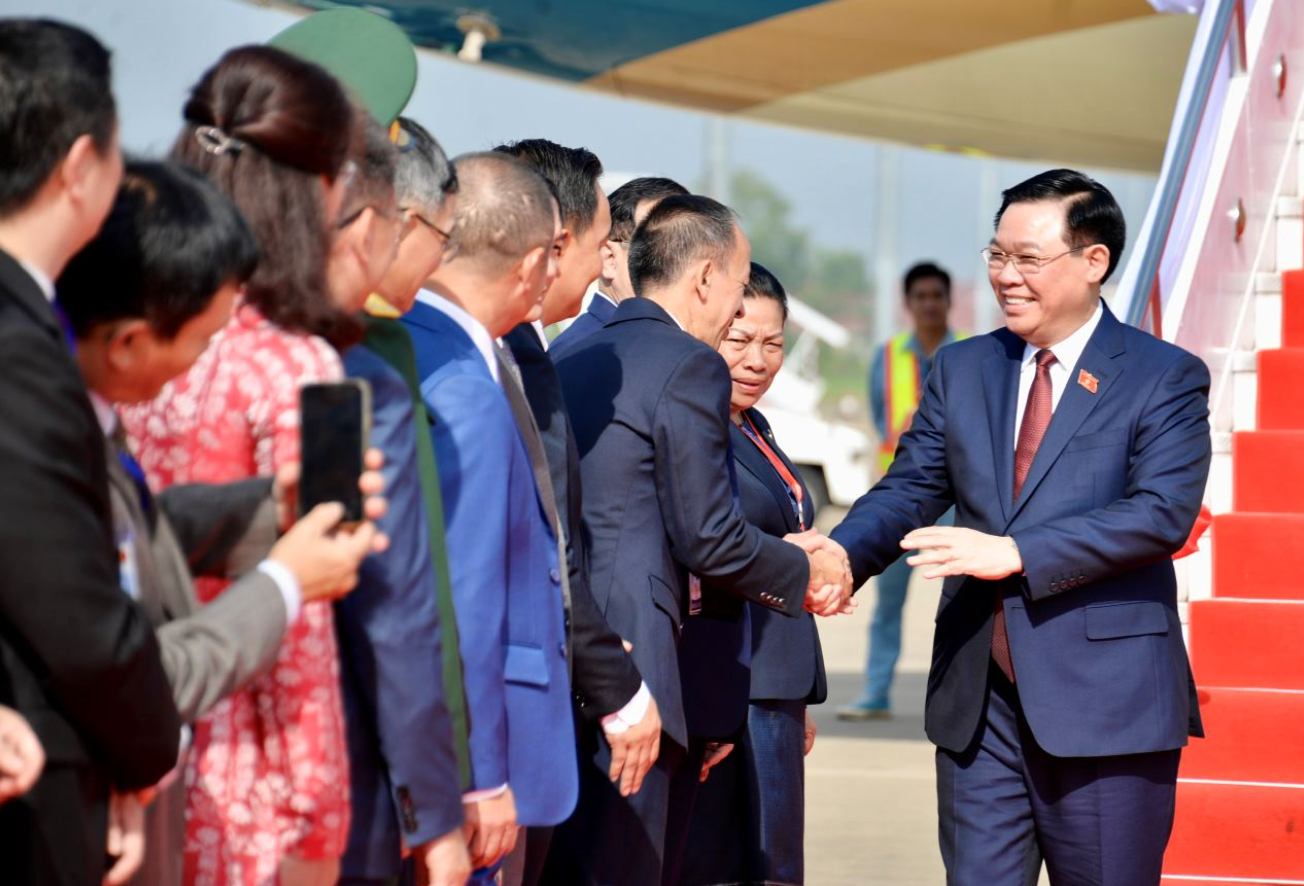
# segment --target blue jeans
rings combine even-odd
[[[870,708],[890,709],[890,691],[901,649],[903,608],[913,568],[906,561],[913,552],[905,552],[877,578],[877,600],[869,631],[869,647],[866,671],[866,686],[860,702]],[[954,523],[954,509],[948,511],[936,522],[940,526],[948,526]]]
[[[889,694],[901,648],[903,609],[913,568],[907,562],[907,558],[904,554],[877,578],[877,599],[869,631],[869,647],[866,673],[867,681],[862,701],[869,707],[886,709],[890,707]]]

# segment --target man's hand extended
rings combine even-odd
[[[920,552],[906,559],[909,565],[930,567],[922,574],[929,579],[966,575],[987,580],[998,580],[1024,571],[1023,563],[1017,546],[1012,537],[990,535],[966,528],[935,526],[911,531],[901,542],[901,548]]]

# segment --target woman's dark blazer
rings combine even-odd
[[[750,700],[804,700],[813,704],[824,702],[827,692],[826,675],[814,616],[804,611],[795,619],[749,603],[752,632]],[[768,534],[781,537],[800,529],[783,481],[763,453],[737,425],[731,422],[729,430],[735,464],[740,509],[747,521]],[[778,445],[767,421],[754,407],[746,412],[768,444],[784,461],[800,483],[800,474]],[[803,483],[803,507],[807,529],[814,525],[814,515],[809,492]]]

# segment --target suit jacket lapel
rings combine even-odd
[[[1020,364],[1024,343],[1014,335],[1004,331],[994,333],[996,351],[983,363],[984,383],[983,387],[993,451],[996,483],[1003,512],[1008,520],[1013,516],[1013,482],[1014,426],[1018,389]]]
[[[1071,368],[1067,385],[1056,407],[1025,481],[1019,500],[1007,515],[1012,523],[1024,505],[1035,493],[1038,486],[1087,417],[1105,398],[1122,373],[1123,367],[1116,357],[1124,352],[1119,323],[1106,307],[1098,326],[1085,347],[1077,365]],[[1097,390],[1093,393],[1078,383],[1079,373],[1084,369],[1097,379]]]
[[[781,478],[767,458],[739,427],[731,421],[729,430],[735,459],[773,495],[784,517],[784,521],[791,531],[797,531],[797,524],[790,497]],[[773,448],[772,438],[768,434],[768,425],[763,424],[763,419],[755,422],[758,430],[764,435]]]

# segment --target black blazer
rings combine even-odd
[[[788,700],[803,699],[812,704],[823,703],[827,694],[826,676],[815,617],[806,611],[796,619],[779,617],[769,609],[753,605],[750,609],[752,634],[750,700]],[[800,529],[783,481],[760,450],[740,428],[731,422],[730,427],[741,510],[748,521],[768,534],[782,536]],[[780,457],[803,488],[803,513],[806,528],[813,527],[815,515],[811,497],[796,467],[779,447],[767,421],[759,411],[752,408],[746,412],[768,444]]]
[[[557,510],[565,531],[571,601],[570,622],[573,673],[572,686],[584,717],[592,721],[619,711],[637,692],[643,680],[630,655],[624,651],[620,636],[613,631],[594,600],[588,584],[587,552],[583,530],[580,462],[558,374],[534,327],[523,323],[503,337],[519,367],[525,392],[546,452]]]
[[[667,312],[650,299],[638,298],[621,303],[609,324],[581,341],[556,363],[580,455],[584,489],[583,515],[590,537],[590,588],[612,627],[633,644],[633,657],[658,703],[666,735],[686,748],[687,742],[677,650],[679,632],[687,611],[689,571],[712,583],[715,590],[737,595],[793,616],[801,613],[809,574],[806,553],[749,525],[733,501],[729,478],[728,408],[731,383],[727,367],[717,352],[680,329]]]
[[[155,784],[177,761],[181,725],[151,625],[143,610],[120,589],[109,505],[104,438],[55,314],[37,284],[13,258],[0,251],[0,492],[0,702],[16,708],[30,721],[48,756],[45,773],[29,795],[0,806],[0,853],[6,883],[98,884],[103,874],[107,800],[110,784],[132,790]]]

